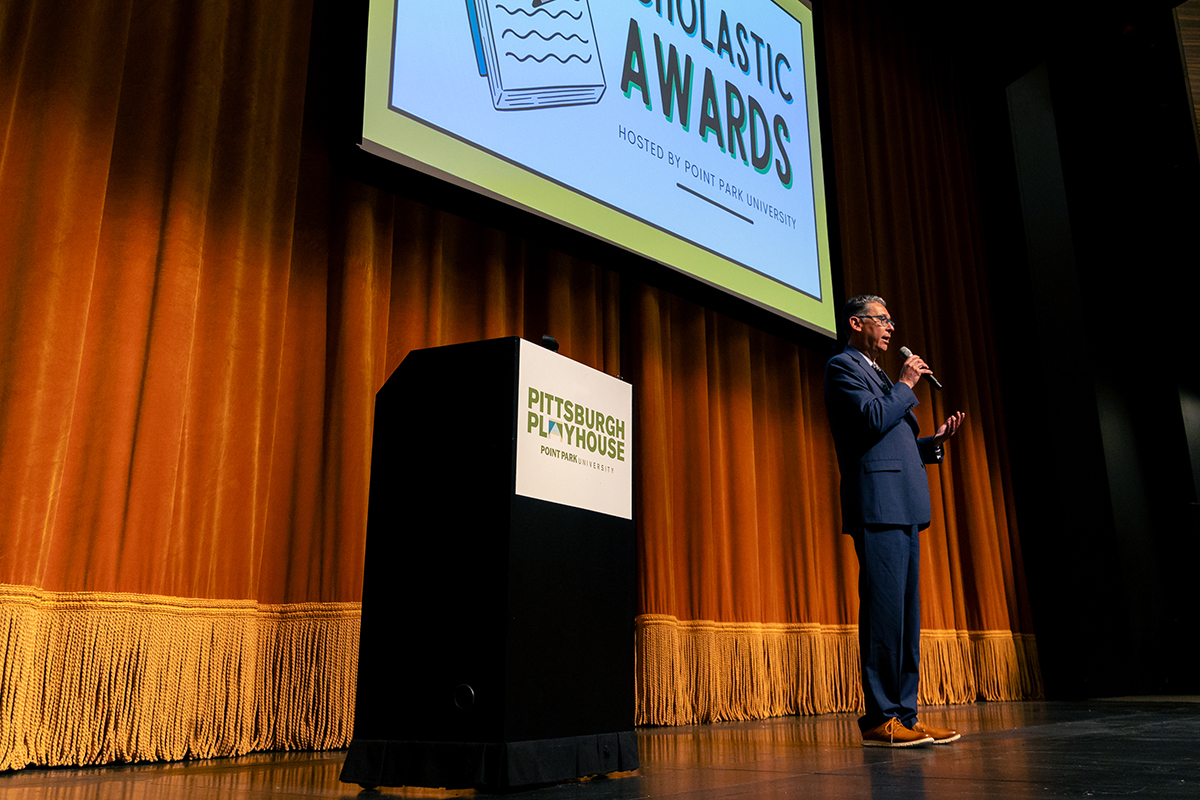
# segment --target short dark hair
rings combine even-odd
[[[870,304],[877,303],[886,308],[886,301],[876,295],[858,295],[847,300],[843,306],[837,322],[841,329],[842,339],[848,339],[850,329],[848,320],[853,317],[861,316],[867,312]]]

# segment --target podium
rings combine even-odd
[[[376,396],[354,734],[340,780],[361,785],[502,789],[637,769],[638,755],[634,724],[635,555],[632,510],[632,388],[626,383],[516,337],[412,351]]]

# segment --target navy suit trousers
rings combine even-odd
[[[917,525],[892,528],[872,525],[853,536],[859,561],[859,638],[865,713],[859,720],[860,730],[867,731],[894,716],[909,728],[916,720],[919,677],[920,629],[921,622],[919,588],[920,539]]]

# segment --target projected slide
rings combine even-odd
[[[811,12],[793,0],[444,0],[435,2],[380,0],[372,3],[362,145],[369,150],[531,210],[658,261],[821,331],[833,331],[833,315],[813,74]]]

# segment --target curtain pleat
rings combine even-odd
[[[17,0],[0,5],[0,678],[0,768],[235,754],[261,748],[344,747],[352,728],[374,393],[411,349],[503,336],[557,336],[565,355],[634,383],[639,610],[636,644],[639,724],[671,724],[857,708],[856,559],[838,521],[836,462],[821,400],[824,353],[793,344],[614,270],[554,251],[535,240],[349,180],[331,167],[330,102],[313,59],[312,3]],[[935,521],[923,535],[923,699],[934,703],[1037,696],[1040,686],[1009,481],[967,136],[946,67],[878,2],[858,0],[826,4],[833,151],[847,291],[884,293],[908,343],[952,379],[944,396],[921,395],[918,417],[926,431],[954,407],[968,411],[968,425],[931,478]]]

